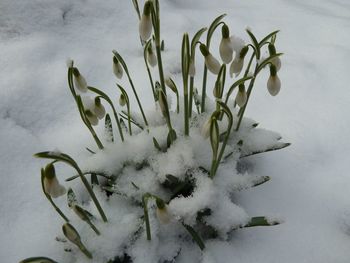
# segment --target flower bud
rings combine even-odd
[[[74,84],[74,85],[78,90],[82,92],[88,92],[87,83],[84,77],[82,76],[77,68],[73,68]]]
[[[151,1],[146,1],[141,19],[140,18],[139,29],[139,33],[141,38],[145,43],[150,37],[152,32],[152,28],[151,11],[152,5]]]
[[[100,97],[96,97],[95,100],[95,106],[93,110],[93,112],[99,120],[100,119],[104,118],[106,112],[104,106],[102,105]]]
[[[177,88],[173,80],[169,77],[168,76],[165,80],[165,82],[166,86],[167,86],[175,93],[179,92],[177,90]]]
[[[213,94],[216,99],[220,99],[221,95],[221,84],[220,82],[216,82],[213,90]]]
[[[65,223],[62,227],[62,230],[66,238],[72,242],[74,244],[79,247],[79,248],[87,257],[91,259],[92,257],[91,253],[87,250],[81,241],[80,235],[79,234],[75,228],[70,224],[69,223]]]
[[[210,140],[212,148],[214,159],[218,158],[217,157],[218,150],[219,146],[219,127],[217,121],[215,117],[213,117],[211,118],[210,129]]]
[[[211,121],[213,120],[210,118],[206,120],[201,129],[201,134],[206,140],[209,137],[210,133]]]
[[[56,176],[54,165],[50,163],[45,167],[44,172],[44,176],[43,181],[44,189],[45,193],[49,195],[53,198],[56,198],[65,194],[66,190],[64,186],[60,185],[60,184]]]
[[[167,206],[163,201],[157,198],[156,201],[157,208],[156,211],[157,217],[159,221],[163,224],[168,224],[171,220],[171,216],[168,211]]]
[[[79,246],[81,245],[81,239],[79,234],[75,228],[70,224],[69,223],[65,223],[62,227],[63,232],[66,238],[76,245]]]
[[[123,107],[124,106],[125,106],[127,102],[125,97],[123,93],[121,93],[119,99],[119,105]]]
[[[191,59],[189,66],[189,72],[188,72],[191,77],[194,77],[196,72],[194,59]]]
[[[113,58],[113,71],[115,75],[118,79],[121,79],[123,75],[123,69],[118,60],[114,55]]]
[[[244,84],[240,84],[242,85],[239,85],[239,90],[236,96],[235,100],[237,104],[239,107],[243,107],[246,103],[247,99],[247,95]]]
[[[226,64],[230,63],[232,59],[233,55],[233,46],[231,40],[229,36],[229,29],[227,25],[225,23],[222,27],[222,38],[219,46],[219,50],[220,56],[223,62]]]
[[[90,110],[86,110],[85,113],[85,115],[89,121],[91,125],[95,126],[98,125],[98,121],[99,123],[97,116]]]
[[[163,91],[160,88],[158,91],[158,102],[162,113],[165,118],[166,118],[170,117],[168,115],[168,107],[167,98]]]
[[[267,88],[269,92],[272,96],[276,96],[279,93],[281,85],[281,82],[277,74],[277,70],[275,66],[273,65],[271,65],[270,68],[270,76],[267,83]]]
[[[153,50],[152,45],[149,45],[148,49],[147,47],[147,60],[148,64],[152,66],[153,67],[157,65],[157,58]]]

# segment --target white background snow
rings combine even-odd
[[[179,49],[182,33],[186,31],[192,35],[201,27],[206,26],[219,14],[228,13],[226,20],[232,32],[246,39],[245,27],[249,25],[259,38],[276,29],[282,30],[277,39],[277,50],[285,53],[282,59],[283,66],[279,74],[283,85],[278,97],[267,96],[266,86],[267,74],[259,79],[247,112],[248,116],[258,121],[262,127],[278,131],[291,146],[283,150],[246,159],[260,175],[271,175],[271,182],[236,195],[237,202],[252,215],[279,215],[285,219],[284,224],[275,227],[244,229],[236,232],[229,244],[217,241],[206,244],[212,258],[217,263],[230,262],[292,263],[297,262],[350,262],[350,177],[349,173],[350,139],[350,94],[348,65],[350,57],[350,2],[346,0],[243,0],[162,0],[161,4],[162,32],[167,51],[164,56],[167,71],[176,72],[179,68]],[[35,152],[57,148],[75,156],[83,147],[94,144],[87,129],[82,125],[66,84],[66,58],[72,57],[81,71],[90,83],[114,95],[115,101],[118,95],[111,69],[112,49],[120,51],[134,73],[136,85],[143,100],[151,107],[151,95],[145,71],[140,65],[143,61],[137,30],[137,17],[130,0],[75,0],[0,0],[0,153],[0,262],[17,262],[25,257],[41,255],[54,257],[57,244],[54,238],[60,230],[60,220],[41,192],[39,174],[42,162],[31,157]],[[198,70],[202,69],[202,61],[198,60]]]

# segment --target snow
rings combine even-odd
[[[179,52],[182,33],[186,31],[193,35],[200,27],[207,26],[218,14],[227,13],[226,21],[232,33],[247,41],[248,37],[243,30],[248,26],[259,37],[276,29],[281,29],[277,39],[277,49],[285,54],[282,58],[282,67],[278,74],[282,82],[281,93],[276,97],[269,97],[266,87],[267,74],[260,76],[246,115],[260,122],[259,127],[276,131],[293,145],[280,151],[243,158],[240,168],[256,176],[268,176],[272,179],[263,185],[233,193],[234,201],[250,215],[269,215],[283,218],[285,222],[279,226],[242,229],[232,233],[229,243],[223,240],[207,242],[204,256],[190,241],[178,258],[179,262],[193,262],[198,259],[208,262],[274,262],[348,262],[350,255],[350,207],[348,166],[350,124],[348,120],[350,92],[347,77],[347,63],[350,57],[348,29],[350,25],[350,4],[344,0],[285,1],[281,0],[257,1],[161,0],[162,31],[166,47],[164,59],[165,71],[172,75],[180,71]],[[58,149],[75,157],[79,164],[90,156],[84,147],[94,148],[94,143],[86,128],[82,125],[66,82],[66,59],[73,58],[89,84],[103,89],[117,102],[119,96],[112,70],[112,49],[118,50],[127,62],[141,98],[150,111],[154,106],[151,90],[145,85],[146,71],[137,70],[143,60],[138,37],[137,17],[130,2],[109,0],[101,2],[89,0],[70,1],[64,0],[3,0],[0,4],[0,116],[1,120],[0,135],[1,148],[0,155],[1,170],[0,199],[0,258],[5,262],[17,262],[26,257],[43,255],[68,263],[71,255],[62,253],[62,245],[55,240],[55,236],[62,236],[60,219],[42,194],[40,183],[40,168],[45,162],[32,159],[33,154],[43,150]],[[98,225],[102,232],[115,242],[113,246],[101,238],[89,240],[85,234],[95,236],[87,224],[79,224],[83,229],[86,245],[94,251],[103,246],[110,254],[128,232],[120,224],[111,232]],[[144,235],[134,247],[133,254],[144,253],[145,262],[153,262],[159,241],[156,237],[149,243]],[[125,207],[123,215],[114,222],[128,222],[130,228],[137,226],[137,217]],[[61,182],[74,173],[71,169],[59,165],[57,172]],[[109,169],[102,156],[95,156],[95,162],[82,163],[83,168],[96,164]],[[160,249],[162,255],[177,252],[174,247],[165,242]],[[222,177],[213,183],[223,186],[230,177],[222,172]],[[203,161],[204,144],[201,149],[195,149],[194,155]],[[56,201],[59,207],[67,207],[65,197]],[[196,59],[197,74],[202,70],[202,59]],[[125,201],[117,198],[110,203],[122,207]],[[156,218],[151,218],[153,231],[157,230]],[[165,130],[156,131],[160,143]],[[177,226],[166,228],[161,226],[164,235]],[[174,82],[181,83],[181,76],[175,75]],[[85,260],[76,248],[73,253]],[[135,181],[136,185],[147,188],[142,182]],[[134,152],[130,152],[138,160],[143,159]],[[218,58],[218,50],[212,49],[213,55]],[[169,162],[166,172],[170,172],[173,168]],[[66,208],[65,212],[74,218],[74,214]],[[72,187],[79,187],[79,182],[72,182]],[[227,181],[227,187],[238,183]],[[96,262],[101,259],[102,255],[96,255]],[[95,214],[94,207],[91,203],[89,207]],[[247,182],[241,182],[243,189]],[[147,246],[151,247],[147,255]],[[241,177],[234,178],[238,182]],[[200,82],[197,87],[200,92]]]

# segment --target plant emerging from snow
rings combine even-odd
[[[227,239],[232,231],[238,228],[275,225],[280,222],[263,216],[249,217],[245,211],[233,202],[232,193],[267,182],[271,178],[252,175],[236,170],[239,159],[255,154],[280,149],[290,144],[281,142],[278,134],[257,128],[258,124],[244,116],[257,76],[267,67],[271,68],[267,84],[268,92],[274,96],[278,94],[281,83],[277,74],[281,64],[280,59],[281,53],[276,52],[275,43],[277,30],[258,41],[250,29],[246,29],[252,43],[246,45],[242,39],[230,34],[228,25],[222,21],[225,15],[218,16],[208,28],[199,29],[190,42],[188,33],[183,36],[181,58],[183,98],[179,96],[178,86],[171,76],[164,76],[162,60],[163,42],[160,37],[159,0],[147,0],[141,15],[137,1],[133,1],[139,16],[139,32],[144,51],[144,60],[156,108],[146,116],[126,63],[118,51],[113,51],[112,68],[117,79],[127,78],[141,114],[131,112],[131,103],[127,89],[117,83],[120,92],[119,106],[126,109],[119,112],[108,95],[99,89],[89,86],[84,77],[72,61],[68,61],[68,83],[82,120],[90,132],[98,147],[95,151],[88,149],[92,155],[81,165],[68,155],[57,151],[36,153],[36,157],[52,159],[41,171],[42,188],[46,197],[65,222],[62,229],[65,238],[83,253],[76,253],[74,246],[69,247],[74,262],[85,262],[85,257],[98,262],[175,262],[181,256],[183,248],[195,244],[204,251],[206,239]],[[55,168],[60,161],[75,169],[76,174],[65,181],[70,181],[80,178],[92,202],[80,202],[72,188],[66,189],[57,179]],[[193,85],[196,73],[195,53],[198,46],[204,58],[204,67],[201,96]],[[221,41],[219,47],[221,62],[211,52],[211,39],[216,29],[221,27]],[[69,217],[52,200],[66,194],[70,210]],[[214,102],[206,97],[208,70],[216,80],[213,87]],[[94,128],[104,119],[106,137],[101,140]],[[21,262],[56,262],[46,257],[27,258]],[[176,110],[172,111],[169,103],[170,91],[176,94]],[[157,67],[159,81],[153,81],[152,67]],[[269,52],[267,58],[261,58],[265,46]],[[236,76],[234,82],[226,75],[228,65],[230,77]],[[206,42],[199,41],[207,30]],[[113,118],[105,111],[108,104]],[[236,97],[232,101],[232,94],[236,91]],[[197,112],[193,112],[193,103]],[[102,220],[95,216],[97,212]],[[251,56],[246,63],[246,56]],[[116,139],[115,127],[118,135]]]

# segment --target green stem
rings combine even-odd
[[[190,91],[189,98],[189,118],[193,117],[192,116],[193,95],[194,89],[193,91],[194,87],[194,77],[191,76],[190,79],[190,89],[189,93]]]
[[[144,59],[146,67],[150,82],[152,90],[152,93],[155,101],[156,103],[156,96],[153,80],[149,66],[147,60],[147,48],[149,47],[150,43],[151,40],[149,40],[145,46],[144,51]]]
[[[210,174],[210,178],[214,178],[215,175],[220,164],[222,158],[228,141],[231,131],[233,122],[233,118],[231,113],[228,108],[223,102],[220,103],[221,107],[226,107],[226,109],[225,113],[226,113],[229,120],[228,121],[228,127],[227,129],[225,138],[223,142],[217,159],[215,162],[214,169],[213,167]]]
[[[142,115],[144,121],[146,126],[148,127],[148,123],[145,115],[140,101],[136,91],[134,85],[130,76],[129,72],[127,70],[126,74],[127,72],[128,79],[131,86],[136,99]]]
[[[160,81],[161,87],[165,95],[166,95],[166,91],[165,84],[163,68],[162,60],[161,55],[161,48],[159,43],[156,43],[157,62],[158,66]]]
[[[144,212],[144,218],[146,226],[146,228],[147,240],[151,240],[150,221],[149,223],[149,220],[148,209],[147,205],[149,196],[148,194],[145,194],[142,199],[142,201]]]
[[[92,199],[103,220],[105,222],[107,222],[108,221],[106,216],[99,202],[88,181],[85,177],[80,169],[77,165],[73,165],[74,169],[75,168],[79,175],[84,185]]]
[[[239,119],[235,130],[238,131],[240,127],[245,111],[248,104],[251,93],[254,85],[257,72],[258,66],[256,65],[254,74],[254,78],[252,78],[249,84],[247,92],[247,100],[245,104],[240,110],[238,114],[239,114]]]
[[[205,112],[205,106],[206,94],[206,90],[207,74],[207,68],[205,64],[204,66],[203,81],[202,92],[201,109],[201,113]]]

